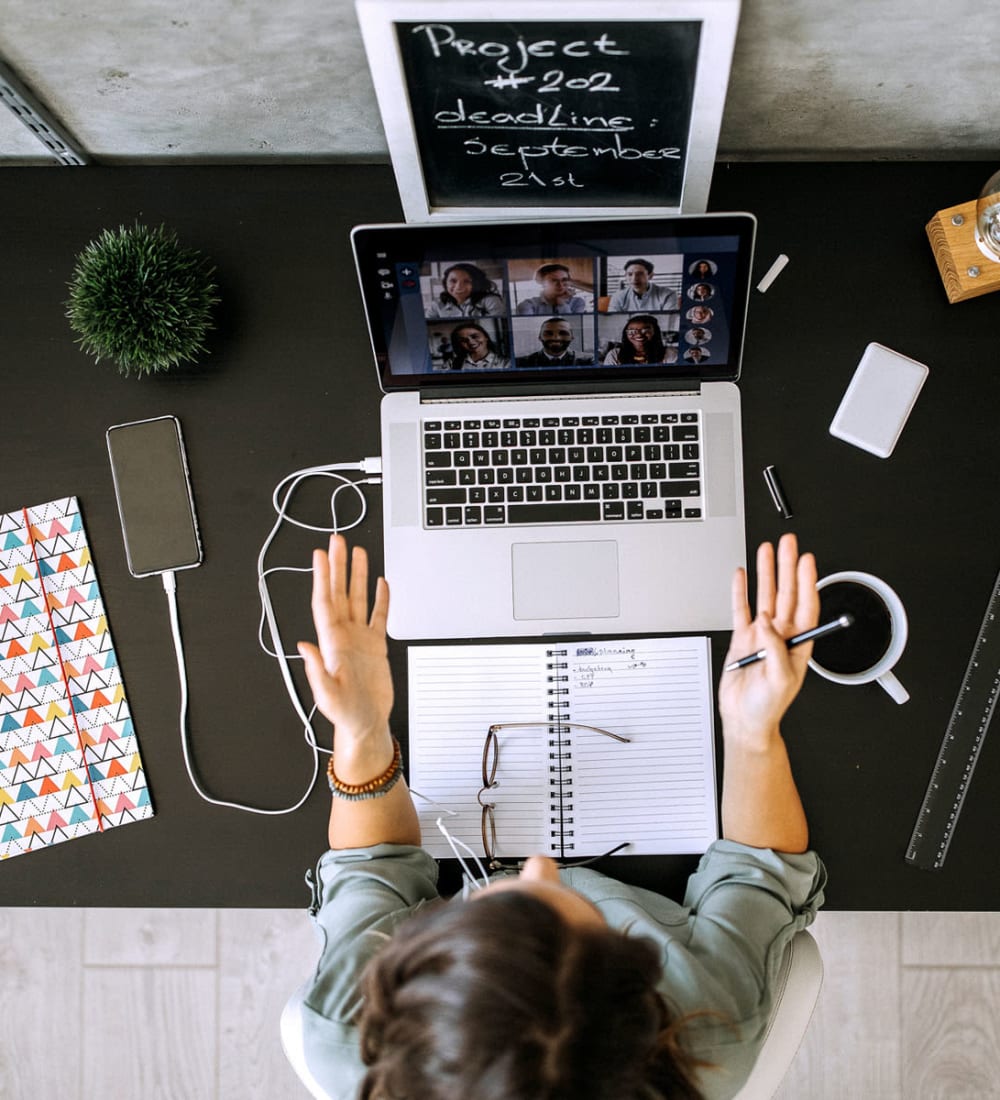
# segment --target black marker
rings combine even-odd
[[[789,505],[774,465],[768,465],[763,472],[764,479],[775,506],[785,519],[792,518],[793,514]]]
[[[791,637],[786,641],[786,645],[789,649],[804,643],[827,635],[849,626],[854,622],[853,616],[845,613],[837,619]],[[725,666],[724,671],[730,671],[750,665],[764,659],[766,655],[766,651],[762,649],[753,654],[746,656]]]

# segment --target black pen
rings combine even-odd
[[[845,613],[837,619],[791,637],[786,642],[786,647],[791,648],[812,640],[828,635],[851,625],[854,621],[851,615]],[[766,655],[766,651],[762,649],[753,654],[744,657],[725,666],[724,671],[730,671],[750,665],[764,659]]]
[[[763,471],[764,479],[776,508],[785,519],[791,519],[793,515],[775,466],[770,464]]]

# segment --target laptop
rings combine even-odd
[[[384,568],[391,589],[389,633],[397,639],[686,632],[729,629],[731,573],[746,562],[739,378],[756,222],[748,213],[651,218],[424,225],[367,225],[354,228],[352,241],[381,390]]]

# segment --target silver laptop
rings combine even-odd
[[[478,224],[360,226],[351,235],[383,397],[381,405],[385,572],[391,588],[389,632],[398,639],[683,632],[729,629],[731,572],[746,560],[739,378],[755,229],[753,215],[737,213],[657,218]]]

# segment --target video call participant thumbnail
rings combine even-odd
[[[635,258],[627,261],[624,267],[626,285],[618,290],[611,298],[609,312],[651,312],[675,310],[678,308],[678,296],[674,291],[653,282],[652,279],[655,269],[653,262],[643,258]]]
[[[452,369],[463,370],[504,370],[510,368],[510,360],[503,353],[483,326],[475,322],[466,322],[455,327],[451,335],[451,341],[455,349]]]
[[[506,311],[505,303],[497,286],[478,265],[468,262],[457,262],[446,268],[442,276],[443,289],[431,302],[426,311],[427,319],[468,318],[503,315]]]
[[[593,362],[593,356],[577,356],[573,345],[575,336],[571,322],[561,318],[552,318],[542,322],[537,337],[540,347],[528,355],[516,357],[518,367],[560,367],[589,364]]]
[[[622,330],[619,342],[610,348],[603,359],[605,365],[676,363],[677,351],[675,347],[666,343],[658,319],[651,314],[637,314],[628,318]]]
[[[534,279],[540,288],[540,293],[536,296],[523,299],[517,305],[516,314],[523,315],[577,314],[585,312],[587,307],[586,299],[577,293],[569,267],[559,262],[544,263],[535,270]]]

